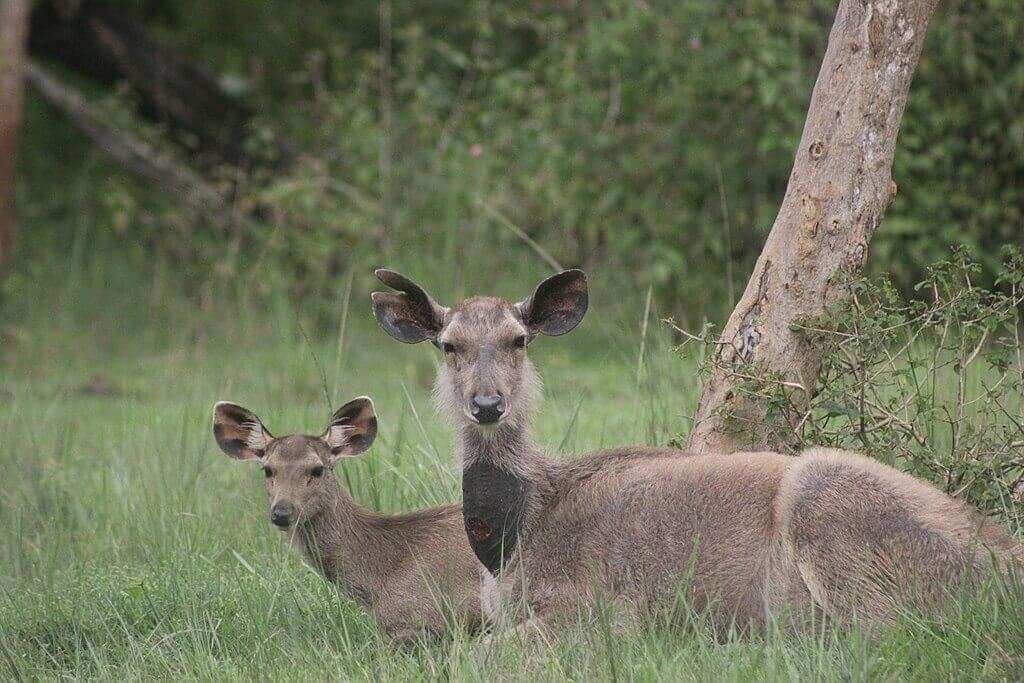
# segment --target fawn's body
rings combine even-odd
[[[218,442],[229,457],[259,461],[266,475],[271,521],[286,533],[314,568],[375,617],[381,628],[393,638],[402,641],[440,637],[454,622],[474,631],[481,623],[480,592],[483,571],[464,535],[461,505],[446,505],[398,515],[382,515],[357,504],[328,471],[343,457],[356,455],[369,446],[376,433],[376,420],[369,399],[357,399],[338,410],[323,437],[293,435],[274,439],[254,414],[234,404],[219,403],[215,409],[214,430]]]
[[[715,626],[759,626],[775,614],[800,622],[819,615],[844,620],[858,616],[874,622],[890,620],[905,599],[926,607],[994,561],[999,565],[1021,555],[1020,544],[1007,532],[928,484],[857,454],[815,448],[796,458],[771,453],[695,456],[669,449],[623,447],[564,461],[549,458],[534,445],[527,428],[530,406],[540,384],[524,349],[538,334],[561,335],[578,325],[587,307],[586,279],[580,271],[566,271],[543,282],[529,299],[516,303],[488,297],[473,297],[452,308],[441,307],[415,283],[391,271],[377,271],[381,280],[401,293],[374,293],[374,308],[382,328],[401,342],[432,340],[445,354],[437,382],[437,399],[456,424],[456,451],[463,469],[463,514],[470,543],[484,565],[499,576],[499,586],[516,622],[535,616],[543,622],[587,612],[602,598],[626,605],[631,613],[657,612],[672,607],[679,587],[686,588],[691,606],[709,613]]]
[[[398,640],[413,640],[423,635],[433,638],[443,635],[455,622],[473,631],[481,625],[480,590],[481,568],[465,539],[461,505],[447,505],[399,515],[383,515],[362,507],[340,492],[317,515],[296,525],[294,540],[309,563],[329,581],[338,585],[346,595],[372,614],[384,631]]]

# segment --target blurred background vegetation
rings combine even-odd
[[[519,678],[539,665],[515,656],[480,670],[467,648],[408,656],[377,640],[364,615],[306,572],[269,529],[260,472],[228,465],[209,436],[209,407],[218,399],[235,399],[259,412],[278,433],[316,429],[334,406],[357,394],[373,394],[383,421],[377,447],[340,474],[355,497],[377,510],[406,510],[459,497],[449,428],[429,412],[436,355],[384,340],[368,311],[373,267],[387,264],[423,282],[442,301],[477,292],[523,297],[557,264],[589,269],[593,309],[571,338],[540,341],[534,356],[548,385],[534,425],[540,442],[562,453],[634,442],[677,443],[688,430],[708,346],[674,348],[681,339],[659,316],[692,331],[726,320],[778,211],[836,7],[835,0],[672,0],[486,1],[35,0],[29,33],[30,68],[17,166],[18,239],[0,277],[0,469],[6,476],[0,516],[0,671],[12,677],[324,677],[325,670],[362,678]],[[796,430],[799,441],[856,448],[922,476],[1022,529],[1024,507],[1024,413],[1019,310],[1024,294],[1024,261],[1014,255],[997,283],[1005,246],[1024,246],[1024,9],[1020,0],[944,0],[933,18],[902,125],[892,174],[900,190],[873,240],[868,279],[847,283],[853,296],[814,325],[826,353],[823,390]],[[757,678],[1022,679],[1020,610],[988,606],[948,624],[917,623],[886,640],[840,637],[806,642],[666,637],[664,645],[619,637],[539,660],[555,676],[604,679],[629,670],[651,678],[728,680]],[[792,399],[758,385],[774,408]]]
[[[723,319],[741,290],[779,206],[835,9],[834,1],[598,0],[577,2],[502,2],[473,0],[403,3],[158,0],[70,3],[36,2],[30,37],[31,59],[82,93],[112,130],[137,137],[196,172],[226,200],[226,217],[213,218],[114,163],[30,87],[22,136],[18,193],[22,231],[3,290],[8,312],[31,306],[20,294],[76,259],[79,266],[107,260],[104,279],[133,268],[149,288],[166,283],[159,296],[182,295],[182,306],[263,306],[282,300],[309,313],[316,328],[327,331],[348,271],[385,263],[452,283],[451,294],[546,265],[525,242],[527,237],[559,263],[614,275],[614,289],[638,298],[652,285],[659,312],[689,325]],[[949,255],[950,245],[967,245],[978,255],[990,280],[1006,243],[1024,244],[1024,11],[1018,0],[956,0],[942,3],[932,24],[904,118],[893,171],[900,191],[874,241],[870,268],[890,274],[904,292],[920,279],[926,264]],[[215,111],[209,120],[184,128],[135,80],[87,54],[81,17],[92,12],[135,37],[139,31],[209,75],[236,110]]]

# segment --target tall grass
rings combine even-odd
[[[458,490],[449,432],[431,407],[432,350],[393,344],[374,328],[366,301],[370,278],[360,271],[335,291],[337,318],[326,334],[299,332],[303,315],[284,302],[254,303],[235,292],[214,296],[205,310],[179,295],[183,276],[130,255],[121,259],[41,260],[38,272],[24,276],[6,311],[0,383],[0,676],[7,678],[79,678],[466,679],[678,679],[687,680],[827,678],[1012,679],[1024,676],[1024,620],[1021,594],[993,591],[964,602],[941,624],[908,618],[883,636],[864,637],[854,628],[799,638],[776,632],[717,640],[698,624],[683,631],[649,628],[621,633],[603,624],[568,630],[547,648],[513,643],[484,657],[476,639],[460,633],[443,645],[401,652],[385,641],[367,616],[299,561],[268,522],[259,471],[221,456],[209,428],[211,407],[218,399],[232,399],[256,410],[274,433],[320,430],[329,413],[323,383],[335,405],[357,394],[373,395],[381,418],[380,436],[371,451],[341,468],[339,477],[357,499],[379,510],[405,510],[457,499]],[[612,277],[595,273],[592,312],[569,339],[545,339],[530,348],[547,385],[534,425],[540,442],[572,452],[631,442],[663,443],[676,433],[697,397],[693,367],[678,359],[643,292],[622,292]],[[528,294],[536,279],[478,282],[479,287],[513,296]]]

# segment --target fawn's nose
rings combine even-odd
[[[502,417],[506,410],[506,404],[504,398],[499,395],[478,395],[473,396],[471,403],[471,413],[478,423],[483,424],[494,424]]]
[[[295,513],[294,507],[288,504],[276,504],[271,510],[270,515],[270,519],[273,524],[280,528],[286,528],[290,526],[294,517]]]

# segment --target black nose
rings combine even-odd
[[[499,395],[475,395],[471,402],[471,413],[480,424],[492,424],[497,422],[505,412],[506,408],[506,404],[504,398]]]
[[[270,513],[271,522],[276,526],[283,528],[287,528],[291,524],[294,513],[294,508],[289,505],[279,505],[274,506]]]

